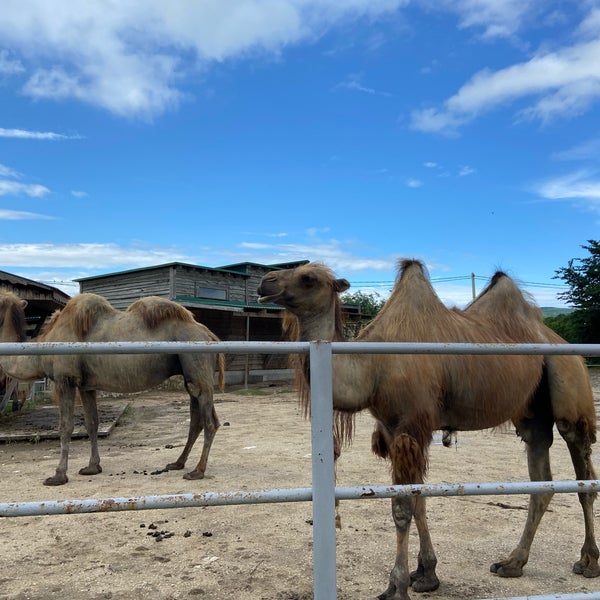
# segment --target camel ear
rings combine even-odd
[[[27,306],[28,302],[24,299],[21,299],[21,305],[23,309]]]
[[[335,280],[335,291],[339,293],[345,292],[347,290],[351,287],[351,285],[349,281],[345,279],[342,278],[340,279]]]

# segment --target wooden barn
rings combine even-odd
[[[153,295],[163,297],[177,302],[190,310],[198,321],[206,325],[223,341],[282,341],[281,324],[281,306],[258,304],[257,289],[261,278],[269,271],[296,267],[309,261],[297,261],[288,263],[264,265],[248,262],[238,263],[215,268],[175,262],[79,279],[80,291],[94,293],[104,296],[116,309],[125,309],[133,302],[141,297]],[[245,383],[275,379],[288,379],[291,375],[287,355],[273,354],[254,354],[250,355],[227,355],[227,383]]]

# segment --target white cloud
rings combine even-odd
[[[7,195],[25,195],[38,198],[47,195],[50,191],[47,187],[37,184],[26,184],[14,181],[4,180],[0,180],[0,196]]]
[[[596,162],[600,160],[600,138],[597,138],[588,140],[566,150],[552,154],[552,158],[559,160],[572,161],[592,160]]]
[[[517,113],[522,118],[530,118],[545,121],[558,117],[572,117],[586,110],[590,104],[600,98],[600,38],[551,52],[540,52],[529,60],[497,71],[486,69],[476,74],[439,108],[428,108],[412,112],[412,127],[420,131],[455,134],[461,126],[485,112],[523,98],[536,97],[537,101]]]
[[[70,269],[74,274],[70,277],[80,277],[92,274],[176,262],[214,266],[249,261],[264,264],[271,264],[305,259],[323,261],[339,272],[352,273],[368,270],[382,271],[395,269],[395,258],[366,257],[355,254],[348,249],[348,244],[333,240],[313,239],[306,243],[292,244],[277,243],[273,244],[247,242],[224,249],[205,249],[203,256],[191,256],[178,248],[170,247],[125,246],[109,243],[31,244],[0,244],[0,268],[21,268]]]
[[[87,192],[78,190],[72,190],[71,193],[72,196],[78,198],[84,198],[88,196]]]
[[[6,165],[0,164],[0,177],[8,177],[12,178],[17,179],[21,177],[21,174]]]
[[[7,138],[29,139],[44,140],[76,139],[80,139],[79,135],[71,136],[50,132],[41,132],[18,129],[12,129],[0,128],[0,137]]]
[[[30,212],[9,210],[4,209],[0,209],[0,221],[7,220],[52,220],[55,218],[50,216]]]
[[[539,0],[424,0],[427,6],[437,9],[446,9],[458,15],[460,28],[477,28],[482,30],[481,37],[490,39],[513,36],[522,26],[527,16],[541,4]]]
[[[417,179],[411,178],[410,178],[406,181],[406,185],[411,188],[418,188],[422,186],[423,182]]]
[[[600,7],[594,7],[588,14],[582,22],[579,28],[579,33],[585,36],[587,36],[591,39],[596,38],[600,29]]]
[[[123,247],[116,244],[90,243],[50,244],[38,243],[40,244],[0,244],[0,265],[12,267],[83,267],[87,269],[123,268],[147,266],[176,261],[185,262],[190,258],[179,250],[172,248]]]
[[[351,74],[344,81],[337,84],[333,89],[344,89],[356,91],[372,95],[376,95],[389,97],[392,95],[385,91],[378,90],[374,88],[368,87],[362,84],[363,74]]]
[[[15,75],[26,71],[22,64],[19,60],[15,60],[11,58],[9,52],[6,50],[0,50],[0,74],[9,75]]]
[[[560,177],[553,178],[541,183],[536,186],[536,193],[543,198],[551,200],[573,200],[581,202],[590,210],[600,213],[600,179],[597,175],[597,173],[584,170],[579,170]]]
[[[470,175],[476,172],[476,169],[473,168],[467,165],[460,167],[458,174],[461,177]]]
[[[26,71],[23,92],[35,98],[74,99],[101,107],[119,115],[151,118],[177,106],[186,97],[179,87],[183,77],[200,78],[205,68],[212,63],[258,54],[278,55],[284,47],[300,42],[317,40],[328,28],[366,17],[373,19],[384,16],[406,4],[408,0],[283,0],[207,0],[201,3],[190,3],[185,0],[133,2],[85,2],[73,10],[71,0],[55,0],[50,3],[45,0],[3,0],[0,36],[4,47],[9,49]]]

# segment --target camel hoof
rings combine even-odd
[[[96,465],[98,466],[90,466],[80,469],[78,473],[81,475],[94,475],[98,474],[102,472],[102,469],[100,465]]]
[[[47,478],[43,483],[47,486],[57,486],[66,484],[68,482],[68,478],[66,475],[58,476],[60,475],[55,475],[55,476]]]
[[[439,579],[435,576],[427,578],[423,576],[413,581],[411,586],[413,591],[420,593],[434,591],[438,589],[440,584]]]
[[[171,463],[167,464],[165,468],[168,470],[181,470],[183,469],[185,465],[181,463],[177,462],[173,462],[175,463]]]
[[[493,563],[490,567],[490,571],[501,577],[510,578],[514,578],[522,576],[523,572],[522,566],[511,565],[509,561],[501,561],[503,562]]]
[[[192,471],[183,475],[183,478],[189,480],[197,480],[205,478],[204,477],[204,473],[202,472],[196,471]]]
[[[403,594],[399,592],[391,591],[387,590],[378,596],[376,600],[411,600],[407,593]]]
[[[581,560],[574,563],[573,568],[573,573],[580,575],[582,575],[587,578],[594,578],[600,576],[600,567],[596,561],[592,566],[589,562]]]

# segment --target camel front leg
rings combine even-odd
[[[95,475],[102,472],[98,447],[98,435],[99,421],[96,398],[96,390],[85,391],[79,390],[83,408],[85,425],[90,441],[90,458],[88,466],[79,470],[79,475]]]
[[[410,577],[412,589],[417,592],[428,592],[438,589],[440,582],[435,571],[437,564],[437,560],[431,539],[427,523],[425,498],[418,496],[416,500],[414,516],[419,535],[420,545],[417,570],[410,573]]]
[[[411,576],[408,566],[408,547],[410,526],[413,515],[418,508],[419,533],[426,532],[426,541],[421,542],[423,577],[419,581],[430,589],[435,589],[440,584],[435,575],[435,565],[431,559],[436,560],[432,549],[428,549],[431,544],[425,520],[425,507],[424,500],[417,505],[417,497],[401,497],[392,498],[392,515],[396,529],[397,543],[397,551],[395,563],[390,574],[388,588],[377,600],[410,600],[408,589],[411,584]],[[394,484],[423,483],[426,466],[426,454],[427,448],[418,443],[412,436],[405,434],[396,435],[390,444],[381,434],[381,429],[374,437],[372,445],[375,450],[388,455],[392,463],[392,478]],[[377,447],[377,443],[385,443],[385,448]]]
[[[55,486],[66,484],[68,480],[67,474],[69,447],[74,425],[74,419],[73,415],[75,395],[75,386],[70,381],[57,381],[55,384],[54,396],[59,408],[59,429],[61,454],[59,463],[54,476],[48,478],[44,481],[44,485]]]
[[[397,497],[392,499],[392,516],[396,527],[397,545],[396,551],[397,551],[395,563],[389,577],[389,585],[385,592],[378,596],[376,600],[410,600],[408,591],[411,581],[408,565],[408,546],[410,526],[415,507],[415,498],[409,497]]]

